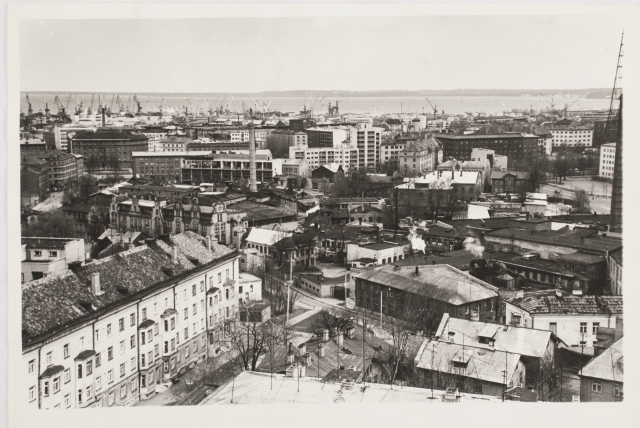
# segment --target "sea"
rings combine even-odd
[[[589,110],[594,109],[605,110],[609,109],[609,99],[596,99],[560,97],[552,99],[535,96],[435,96],[427,98],[416,96],[382,96],[368,97],[355,96],[342,99],[339,112],[344,113],[379,115],[405,113],[414,114],[433,114],[433,108],[444,114],[479,113],[498,115],[515,109],[539,112],[551,108],[551,100],[558,110],[570,105],[569,110]],[[268,105],[268,110],[286,113],[299,113],[305,103],[305,97],[279,96],[264,98],[245,95],[223,96],[219,94],[150,94],[140,93],[136,95],[140,101],[143,111],[157,111],[163,103],[177,111],[184,111],[185,106],[193,105],[200,109],[205,106],[215,107],[223,105],[232,111],[241,113],[243,101],[247,109]],[[34,112],[44,111],[45,101],[52,113],[58,112],[53,100],[57,94],[63,104],[72,110],[76,104],[81,102],[85,108],[91,105],[92,94],[82,93],[78,94],[43,92],[28,92]],[[116,95],[119,95],[125,106],[132,94],[95,93],[93,104],[97,107],[99,96],[103,96],[107,106],[117,111]],[[336,99],[321,98],[314,104],[313,111],[317,115],[328,111],[329,102],[335,105]],[[28,109],[25,92],[21,94],[21,111],[26,112]]]

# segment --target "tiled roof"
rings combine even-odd
[[[415,361],[418,368],[448,373],[455,372],[453,360],[467,361],[466,372],[468,377],[499,384],[504,384],[504,375],[505,367],[510,380],[521,357],[520,354],[471,346],[439,341],[425,341]]]
[[[32,237],[24,238],[24,236],[21,240],[22,245],[26,245],[26,249],[45,249],[49,248],[54,249],[64,249],[67,244],[73,241],[77,241],[80,239],[72,238],[60,238],[38,237]]]
[[[624,376],[623,355],[623,339],[620,339],[604,352],[593,359],[581,370],[580,375],[582,376],[623,383]]]
[[[615,260],[618,264],[622,265],[623,261],[623,255],[622,253],[623,251],[621,247],[620,249],[613,251],[609,253],[610,257]]]
[[[498,296],[497,288],[448,265],[419,266],[417,276],[415,272],[416,268],[409,266],[395,266],[390,264],[358,275],[359,278],[412,293],[419,294],[428,298],[446,302],[455,306],[492,298]]]
[[[578,296],[574,295],[559,297],[555,294],[549,294],[540,296],[531,296],[518,299],[514,299],[509,302],[521,308],[531,314],[611,314],[618,315],[623,313],[622,296]]]

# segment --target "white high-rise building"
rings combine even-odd
[[[608,178],[613,179],[614,168],[616,147],[616,143],[608,143],[600,146],[600,157],[599,172],[599,176]]]

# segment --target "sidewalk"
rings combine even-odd
[[[289,319],[288,325],[290,326],[293,325],[297,324],[314,315],[321,311],[319,310],[321,309],[311,309],[299,315]]]

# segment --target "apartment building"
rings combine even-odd
[[[132,152],[132,171],[134,177],[146,179],[161,179],[165,181],[173,183],[182,181],[181,169],[182,159],[188,154],[183,152],[162,152],[157,151],[153,152]],[[193,151],[188,153],[189,156],[203,156],[210,155],[212,151]]]
[[[222,151],[205,155],[199,154],[195,155],[190,153],[183,158],[181,166],[182,182],[186,184],[204,182],[213,183],[235,181],[242,179],[249,179],[250,173],[250,156],[248,151],[243,150],[241,151]],[[273,158],[269,150],[256,150],[255,161],[256,159],[256,177],[259,182],[271,182],[274,175],[277,175],[276,169],[278,164]]]
[[[444,158],[452,157],[457,159],[466,160],[470,160],[473,149],[480,148],[494,150],[495,154],[507,156],[511,159],[520,159],[534,154],[538,152],[539,137],[532,135],[517,133],[503,133],[501,134],[471,134],[467,135],[453,134],[435,134],[434,136],[442,145]]]
[[[239,254],[220,246],[210,250],[205,247],[203,238],[188,233],[172,237],[170,242],[157,241],[83,266],[24,285],[22,290],[23,308],[23,362],[26,373],[23,386],[28,406],[33,409],[127,406],[153,396],[158,383],[175,379],[177,375],[220,349],[220,343],[226,339],[224,325],[231,329],[240,300]],[[224,310],[214,313],[213,295]]]
[[[406,141],[390,140],[381,143],[380,148],[380,164],[388,164],[390,163],[395,164],[399,164],[399,153],[403,151],[406,146],[407,142]]]
[[[348,145],[343,145],[340,147],[315,148],[293,147],[289,147],[289,159],[305,159],[308,163],[311,171],[323,165],[334,163],[341,165],[344,170],[347,170],[351,167],[358,168],[358,156],[359,150]]]
[[[407,142],[405,148],[398,153],[399,165],[400,171],[416,175],[434,171],[437,165],[440,151],[440,145],[437,140],[432,138],[425,140],[416,140]]]
[[[552,134],[552,144],[553,148],[566,147],[591,147],[593,142],[593,134],[594,130],[593,126],[553,126],[546,129]]]
[[[309,148],[338,147],[344,143],[349,141],[350,135],[350,130],[343,128],[332,128],[318,127],[316,128],[309,128],[304,131],[308,134],[307,143]]]
[[[148,139],[148,152],[154,152],[159,151],[159,145],[160,141],[166,138],[169,131],[163,128],[146,128],[139,131],[142,135],[145,135]]]
[[[616,143],[607,143],[600,146],[599,176],[607,178],[612,180],[613,178],[615,159]]]
[[[72,265],[76,264],[80,265],[85,263],[85,244],[84,239],[66,238],[36,237],[22,238],[22,250],[23,252],[21,266],[22,284],[43,278],[49,275],[65,271]]]
[[[355,145],[358,150],[358,169],[372,172],[376,171],[377,167],[381,162],[379,149],[382,141],[382,136],[383,128],[373,127],[369,124],[365,123],[360,123],[355,130]],[[353,137],[351,143],[353,146]],[[354,133],[352,130],[352,136]]]
[[[69,152],[82,155],[89,159],[95,159],[98,169],[109,169],[113,167],[113,161],[117,160],[119,164],[120,168],[132,168],[133,164],[133,152],[147,151],[149,147],[148,143],[148,139],[145,135],[128,131],[121,130],[117,131],[110,130],[108,131],[99,131],[95,132],[89,131],[78,132],[70,140]]]

